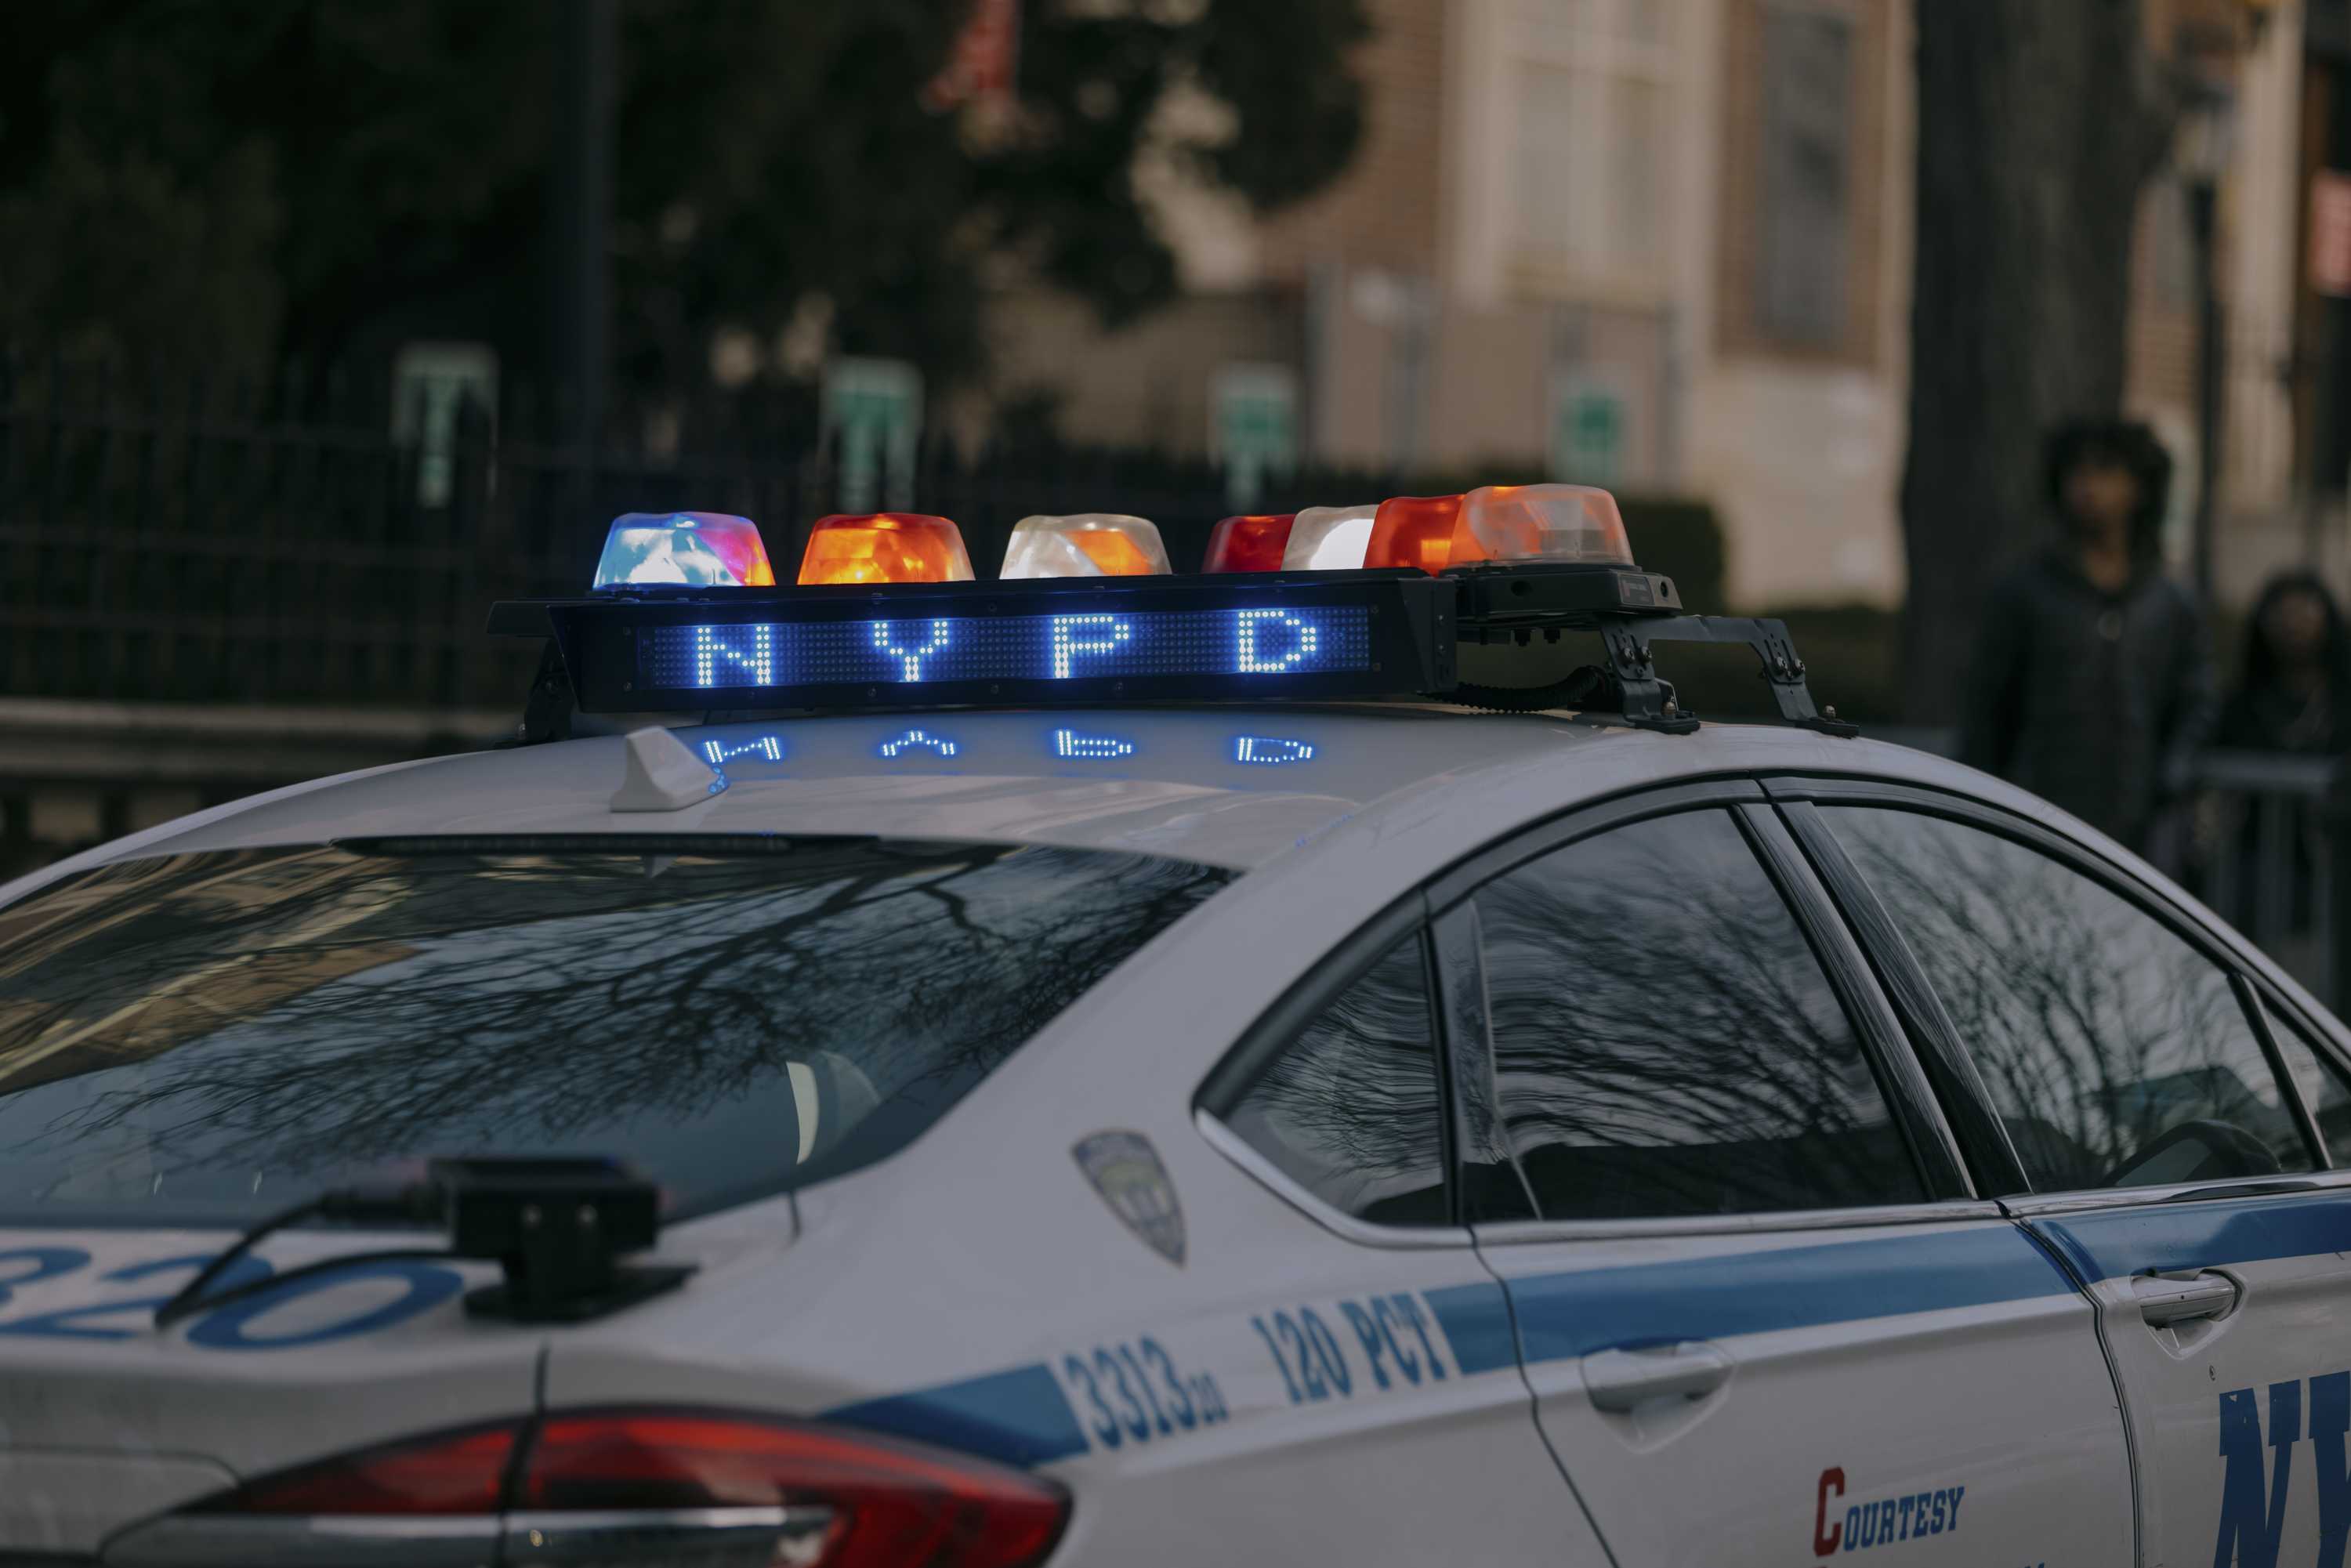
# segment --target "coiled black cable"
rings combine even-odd
[[[209,1287],[269,1234],[308,1218],[406,1223],[427,1222],[437,1216],[439,1187],[419,1183],[397,1189],[335,1189],[290,1207],[245,1230],[237,1240],[197,1273],[181,1291],[156,1310],[154,1322],[159,1331],[190,1315],[291,1281],[360,1262],[450,1256],[448,1252],[405,1249],[349,1255],[323,1260],[284,1274],[275,1274],[210,1294]]]

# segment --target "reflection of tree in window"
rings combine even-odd
[[[1431,1009],[1419,938],[1416,934],[1390,950],[1374,968],[1343,992],[1251,1085],[1229,1118],[1232,1127],[1287,1173],[1345,1213],[1385,1224],[1445,1224],[1440,1109]]]
[[[1740,1212],[1907,1201],[1924,1192],[1849,1024],[1792,917],[1727,814],[1708,810],[1646,822],[1577,842],[1499,880],[1476,894],[1483,933],[1499,1093],[1514,1149],[1545,1218]]]
[[[2108,1185],[2157,1136],[2189,1121],[2224,1121],[2254,1135],[2290,1170],[2310,1163],[2278,1087],[2224,973],[2154,919],[2098,883],[2032,850],[1988,832],[1916,812],[1833,806],[1823,809],[1928,974],[1989,1091],[2036,1191]]]
[[[352,1167],[457,1150],[612,1152],[639,1161],[689,1210],[862,1165],[903,1145],[1122,958],[1228,880],[1231,873],[1148,857],[1043,848],[804,840],[756,854],[453,853],[402,858],[323,849],[221,852],[103,870],[11,912],[11,940],[0,963],[0,1211],[154,1214],[172,1209],[225,1218],[280,1206]]]

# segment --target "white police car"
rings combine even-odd
[[[526,727],[559,732],[568,683],[593,707],[861,710],[742,718],[394,766],[243,800],[104,846],[0,892],[0,1564],[1081,1564],[1542,1563],[2339,1563],[2351,1515],[2351,1179],[2346,1033],[2265,959],[2116,848],[2022,793],[1926,755],[1832,733],[1776,627],[1652,613],[1673,595],[1606,536],[1599,502],[1546,492],[1469,497],[1446,561],[1409,507],[1357,532],[1374,560],[1446,566],[1182,578],[1115,571],[1158,543],[1129,519],[1036,520],[1025,546],[1064,574],[969,584],[930,519],[831,519],[816,535],[851,585],[777,591],[723,518],[631,519],[615,549],[672,580],[499,614],[559,638]],[[1573,679],[1585,716],[1336,699],[1388,685],[1458,693],[1456,637],[1597,627],[1610,667]],[[1677,635],[1750,643],[1797,727],[1691,726],[1656,675],[1648,643]],[[1542,524],[1534,549],[1491,548],[1510,507]],[[1332,701],[1137,703],[1188,689]],[[1317,550],[1369,516],[1288,521]]]

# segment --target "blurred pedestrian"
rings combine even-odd
[[[1964,701],[1961,759],[2030,789],[2176,873],[2185,852],[2185,800],[2193,758],[2213,721],[2213,678],[2201,605],[2194,592],[2162,571],[2158,534],[2171,477],[2169,457],[2144,423],[2104,422],[2071,424],[2053,432],[2047,445],[2046,490],[2065,530],[2055,548],[2004,574],[1990,592]]]
[[[2334,597],[2314,575],[2300,570],[2277,576],[2262,591],[2249,619],[2241,685],[2224,706],[2214,743],[2221,747],[2338,756],[2351,750],[2351,641]]]
[[[2307,570],[2274,577],[2260,594],[2249,618],[2241,685],[2223,707],[2214,743],[2222,748],[2335,757],[2351,751],[2351,640],[2332,594]],[[2213,876],[2202,890],[2241,930],[2259,933],[2264,945],[2300,978],[2315,979],[2322,956],[2314,948],[2315,889],[2322,864],[2321,803],[2290,795],[2250,795],[2226,811],[2216,799],[2210,837],[2234,830],[2233,874]],[[2269,912],[2269,929],[2262,930],[2264,910]]]

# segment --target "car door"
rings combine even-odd
[[[1202,1135],[1261,1184],[1269,1211],[1257,1221],[1260,1262],[1219,1317],[1217,1343],[1233,1343],[1224,1382],[1236,1409],[1250,1406],[1249,1438],[1196,1464],[1167,1495],[1191,1517],[1179,1526],[1198,1546],[1244,1542],[1249,1562],[1595,1563],[1606,1559],[1541,1440],[1513,1355],[1460,1333],[1459,1302],[1474,1298],[1479,1328],[1501,1312],[1500,1290],[1479,1263],[1448,1172],[1430,945],[1416,894],[1361,933],[1292,991],[1233,1051],[1200,1092],[1194,1114]]]
[[[1946,1028],[1970,1059],[2018,1172],[2002,1200],[2067,1266],[2096,1301],[2137,1457],[2144,1563],[2339,1563],[2351,1512],[2344,1437],[2351,1423],[2351,1176],[2331,1171],[2314,1113],[2339,1120],[2346,1099],[2332,1052],[2287,1027],[2184,908],[2044,829],[1953,800],[1823,798],[1813,810],[1886,916],[1881,961],[1924,973]]]
[[[2130,1477],[2116,1397],[2089,1305],[2043,1249],[1970,1188],[1950,1134],[1884,998],[1759,787],[1622,802],[1504,848],[1435,893],[1438,929],[1469,927],[1477,972],[1448,991],[1463,1160],[1491,1171],[1474,1225],[1482,1258],[1504,1281],[1517,1342],[1547,1438],[1618,1563],[1847,1560],[1856,1552],[1914,1563],[2124,1563],[2132,1551]]]

